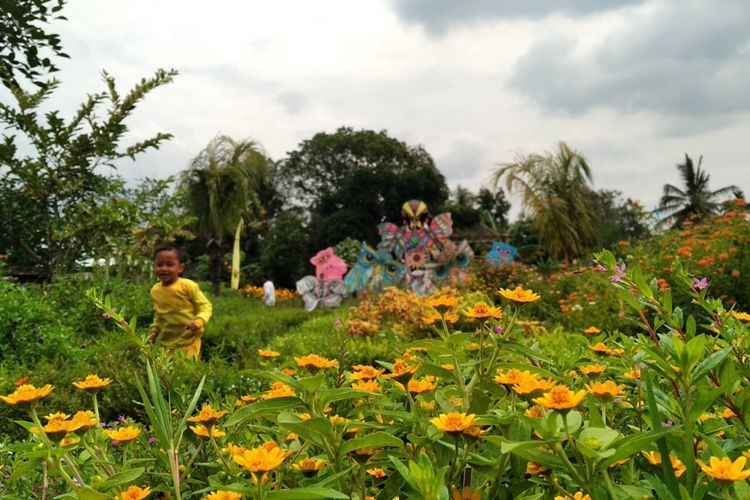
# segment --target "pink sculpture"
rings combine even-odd
[[[330,247],[318,252],[310,261],[316,267],[316,278],[328,280],[341,280],[347,271],[347,265],[341,258],[335,255],[333,248]]]

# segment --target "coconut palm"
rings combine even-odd
[[[198,219],[195,226],[197,236],[204,240],[209,248],[211,281],[215,295],[220,295],[222,257],[226,249],[226,241],[233,235],[241,217],[258,220],[263,212],[257,193],[259,187],[266,181],[270,171],[268,161],[258,144],[251,140],[236,141],[228,136],[217,136],[190,162],[187,170],[183,171],[180,178],[180,185],[185,191],[188,211]]]
[[[594,221],[593,208],[590,202],[592,190],[591,185],[592,179],[590,166],[584,156],[563,142],[559,142],[556,151],[541,154],[519,155],[514,162],[502,164],[493,172],[493,180],[496,186],[504,179],[507,191],[521,194],[524,214],[531,219],[534,227],[539,233],[540,242],[546,251],[550,255],[568,260],[582,254],[592,242],[594,235]]]
[[[700,219],[717,213],[721,206],[721,199],[731,196],[738,198],[742,197],[742,191],[735,185],[727,186],[714,191],[709,191],[708,184],[710,176],[706,171],[701,169],[702,160],[701,156],[696,167],[690,157],[686,154],[684,163],[676,165],[685,186],[684,190],[670,184],[664,185],[662,197],[660,201],[659,209],[665,212],[664,217],[658,222],[662,223],[672,220],[674,227],[678,227],[685,221],[693,217]]]

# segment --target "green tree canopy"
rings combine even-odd
[[[692,217],[703,218],[717,213],[721,206],[721,201],[731,196],[739,198],[743,196],[742,191],[735,185],[727,186],[714,191],[710,190],[708,186],[710,176],[706,171],[701,169],[702,155],[699,159],[698,166],[694,165],[693,160],[686,154],[684,163],[676,165],[684,184],[684,190],[670,184],[665,185],[659,208],[664,212],[661,223],[673,220],[673,227],[678,227],[685,221]]]
[[[433,211],[443,205],[449,195],[444,176],[437,170],[431,157],[421,146],[411,146],[389,136],[385,131],[355,130],[351,128],[340,128],[334,133],[318,133],[311,139],[304,141],[280,163],[279,174],[281,190],[287,195],[287,205],[304,209],[308,217],[312,248],[323,248],[337,243],[347,237],[374,242],[378,240],[376,225],[386,220],[397,223],[401,220],[400,210],[402,203],[410,199],[422,199]]]

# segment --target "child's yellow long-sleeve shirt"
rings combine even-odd
[[[195,282],[184,278],[178,278],[175,282],[167,286],[158,283],[152,287],[150,294],[155,310],[154,320],[151,326],[151,333],[158,333],[158,340],[166,349],[176,349],[190,346],[195,340],[203,335],[205,326],[211,316],[212,306]],[[186,328],[187,323],[195,320],[201,324],[201,328],[192,332]]]

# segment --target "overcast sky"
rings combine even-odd
[[[176,137],[162,148],[120,166],[125,178],[164,177],[180,172],[216,133],[258,140],[272,158],[279,159],[315,133],[344,126],[381,130],[408,143],[424,145],[453,188],[459,184],[475,189],[484,184],[498,163],[511,161],[517,153],[543,152],[563,140],[589,158],[596,188],[617,189],[653,208],[665,183],[680,184],[675,166],[687,153],[697,159],[701,154],[713,189],[736,183],[750,194],[750,2],[746,0],[342,0],[249,2],[245,1],[70,0],[64,12],[69,20],[54,25],[72,59],[61,64],[62,88],[53,105],[71,111],[88,93],[104,90],[98,73],[104,68],[115,77],[123,91],[158,68],[176,68],[180,73],[174,83],[151,94],[130,119],[131,138],[140,139],[165,130]]]

